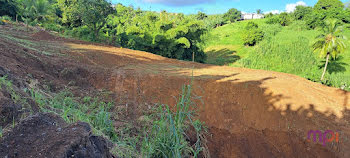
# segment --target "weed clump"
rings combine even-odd
[[[194,104],[191,99],[191,86],[184,86],[178,102],[175,107],[175,110],[173,111],[166,105],[160,105],[156,110],[156,114],[153,116],[155,119],[151,128],[144,139],[142,147],[142,152],[145,157],[172,157],[176,158],[185,157],[198,157],[201,152],[205,150],[203,142],[204,138],[202,134],[205,130],[205,128],[201,122],[197,120],[194,121],[195,114],[192,110]],[[193,145],[188,142],[188,137],[185,132],[191,127],[195,130],[196,134],[196,141]]]

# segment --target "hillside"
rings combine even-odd
[[[211,31],[204,37],[205,45],[205,51],[208,56],[207,63],[218,65],[227,65],[235,67],[243,67],[248,68],[268,70],[293,74],[300,76],[313,81],[318,81],[322,73],[322,69],[324,65],[324,59],[319,58],[317,54],[312,52],[311,45],[315,37],[322,31],[312,30],[308,30],[303,22],[297,21],[289,26],[283,27],[277,24],[266,24],[266,19],[259,20],[252,20],[264,31],[265,35],[264,40],[255,46],[252,47],[244,46],[241,35],[244,33],[244,28],[249,21],[244,21],[226,25],[217,28]],[[325,84],[327,85],[350,90],[350,49],[347,49],[337,60],[330,63],[326,76],[326,80]],[[350,37],[350,30],[345,28],[344,33],[345,36]]]
[[[27,32],[24,27],[17,25],[6,25],[0,27],[0,67],[8,72],[7,76],[11,76],[13,80],[24,80],[23,84],[37,88],[52,95],[69,88],[75,93],[81,95],[97,95],[107,90],[114,94],[109,98],[114,101],[113,108],[114,113],[113,126],[116,130],[135,131],[141,128],[144,123],[139,121],[145,115],[145,111],[156,103],[174,105],[182,86],[189,83],[193,74],[193,94],[197,96],[198,117],[208,127],[207,144],[212,157],[350,157],[350,144],[349,140],[350,132],[349,120],[350,93],[339,89],[325,86],[294,75],[270,71],[223,66],[217,66],[188,62],[165,58],[157,55],[145,52],[96,44],[58,37],[43,31],[34,30]],[[340,143],[329,143],[325,145],[307,140],[307,134],[309,130],[327,130],[340,131]],[[116,149],[123,151],[123,146],[119,145]],[[126,123],[128,128],[122,129]],[[34,85],[32,81],[37,81]]]

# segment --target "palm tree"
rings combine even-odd
[[[345,42],[346,38],[345,36],[341,34],[343,30],[341,25],[340,27],[337,19],[328,19],[324,21],[326,25],[324,28],[324,33],[323,33],[316,37],[316,41],[315,42],[312,46],[314,50],[315,53],[319,53],[321,58],[325,58],[326,56],[326,61],[324,69],[321,77],[321,81],[323,81],[327,69],[328,61],[329,63],[329,58],[332,57],[332,59],[336,59],[339,55],[341,53],[343,53],[346,48],[346,46]]]
[[[46,0],[20,0],[18,1],[21,5],[20,9],[21,11],[20,13],[23,18],[31,19],[29,20],[31,21],[40,22],[46,20],[50,17],[51,13],[51,8],[50,3]]]
[[[47,19],[49,16],[51,10],[50,10],[51,8],[50,3],[46,0],[37,0],[35,1],[34,2],[33,8],[34,16],[34,17],[36,21],[40,21],[47,20]]]

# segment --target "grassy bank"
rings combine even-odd
[[[248,21],[244,21],[226,25],[215,29],[210,32],[204,37],[205,45],[205,51],[208,56],[207,63],[218,65],[228,65],[236,67],[243,67],[247,68],[268,70],[293,74],[306,78],[313,81],[319,82],[325,60],[318,57],[318,54],[312,52],[311,44],[316,36],[321,32],[317,30],[307,30],[303,23],[298,21],[291,25],[284,27],[277,25],[266,24],[264,19],[260,20],[254,20],[264,32],[265,34],[264,40],[252,47],[244,46],[241,36],[242,36],[244,28]],[[347,90],[350,90],[350,49],[347,49],[337,60],[331,61],[326,75],[326,79],[323,84],[340,88]],[[344,34],[348,37],[350,37],[350,31],[345,29]]]

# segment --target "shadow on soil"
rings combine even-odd
[[[344,117],[339,122],[339,118],[329,110],[325,112],[320,112],[315,109],[316,105],[309,103],[298,106],[291,104],[280,105],[280,108],[274,105],[281,100],[289,98],[285,96],[267,93],[267,89],[261,86],[265,81],[274,79],[272,78],[264,78],[259,80],[244,82],[229,81],[217,83],[216,81],[201,81],[194,83],[205,87],[196,95],[203,96],[204,106],[200,107],[200,117],[210,128],[211,136],[209,139],[209,147],[211,155],[219,157],[320,157],[350,157],[349,147],[350,143],[348,139],[350,135],[345,131],[349,130],[348,125],[348,121],[350,121],[350,112],[345,106],[342,112]],[[340,131],[341,139],[340,143],[331,142],[327,143],[325,147],[320,143],[307,141],[307,134],[309,130],[319,130],[323,131],[327,130]],[[344,92],[344,107],[348,102],[348,92]]]
[[[259,80],[255,80],[242,82],[239,78],[234,78],[240,74],[236,73],[228,76],[196,76],[193,87],[195,96],[202,96],[201,101],[197,101],[198,111],[200,119],[205,122],[208,127],[211,134],[208,138],[208,145],[212,157],[311,157],[350,157],[350,144],[348,141],[350,134],[345,132],[348,130],[348,122],[350,119],[350,111],[344,107],[343,112],[343,118],[340,119],[330,110],[323,112],[316,110],[317,105],[310,103],[306,103],[302,105],[287,104],[277,107],[278,102],[289,97],[281,94],[274,94],[270,93],[261,85],[266,81],[275,79],[273,78],[263,78]],[[175,100],[173,97],[178,95],[182,85],[189,82],[184,76],[179,77],[163,78],[156,76],[146,76],[139,78],[125,78],[116,80],[128,80],[133,86],[128,85],[128,89],[139,89],[142,93],[142,100],[138,94],[131,95],[141,102],[155,102],[173,105]],[[330,142],[323,146],[318,142],[307,142],[307,135],[309,130],[319,130],[323,131],[327,130],[340,131],[341,138],[341,142],[337,143]],[[344,91],[344,105],[346,106],[348,101],[346,93]],[[159,100],[144,100],[144,98],[152,98],[152,96],[157,96]],[[217,81],[230,77],[230,80],[222,82]]]

